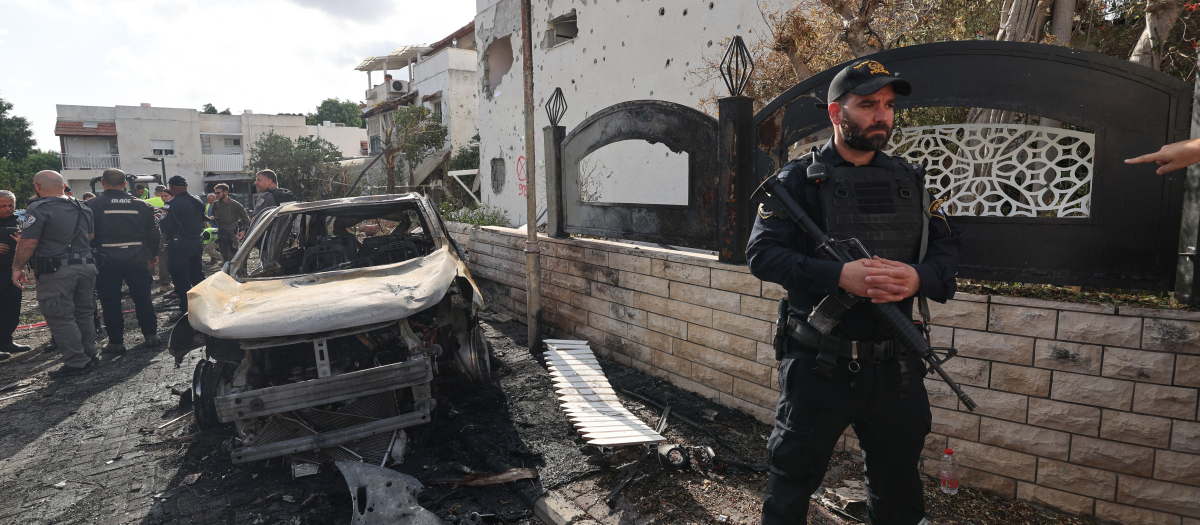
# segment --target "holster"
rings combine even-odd
[[[36,259],[35,266],[35,271],[37,278],[44,274],[55,273],[61,268],[62,259],[47,257],[40,257]]]
[[[787,299],[783,298],[779,300],[778,310],[777,327],[773,343],[776,361],[781,361],[786,350],[788,334],[787,326],[788,322]]]

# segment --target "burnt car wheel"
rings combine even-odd
[[[198,427],[202,430],[217,428],[221,425],[216,413],[215,400],[219,379],[219,367],[209,360],[200,360],[194,371],[192,385],[193,413]]]
[[[468,344],[460,346],[455,355],[461,370],[474,382],[483,383],[490,380],[490,349],[489,344],[484,334],[482,326],[476,323],[468,335]]]

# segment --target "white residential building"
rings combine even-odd
[[[368,85],[363,116],[366,120],[370,155],[377,155],[381,152],[386,130],[390,127],[392,114],[400,106],[422,104],[440,116],[449,133],[445,147],[430,158],[440,160],[472,142],[478,131],[476,115],[478,90],[476,79],[477,52],[475,46],[473,21],[439,41],[429,45],[407,45],[398,47],[390,54],[367,58],[354,69],[367,73]],[[419,179],[428,174],[441,162],[427,161],[425,174],[417,173]],[[384,76],[383,82],[374,85],[373,72],[381,72]]]
[[[192,193],[210,192],[217,182],[228,182],[241,199],[251,194],[248,174],[245,170],[245,155],[251,142],[271,130],[293,139],[303,136],[322,136],[339,148],[344,158],[361,156],[366,142],[365,129],[330,125],[307,126],[304,116],[255,114],[248,110],[239,115],[204,114],[192,109],[152,107],[145,103],[140,106],[117,106],[113,107],[57,105],[56,135],[60,137],[64,176],[77,196],[88,190],[90,181],[108,168],[119,168],[130,174],[161,174],[165,163],[166,177],[181,175],[187,179]]]
[[[767,29],[757,3],[725,0],[670,0],[663,2],[589,2],[585,0],[532,0],[533,55],[538,205],[545,210],[543,127],[550,125],[543,107],[556,88],[561,88],[569,108],[560,124],[569,131],[594,112],[619,102],[646,99],[664,100],[694,107],[711,93],[726,96],[723,82],[714,74],[701,74],[705,60],[719,62],[725,49],[723,41],[739,34],[748,41]],[[513,225],[526,223],[526,188],[520,0],[477,0],[476,33],[478,49],[480,161],[483,201],[505,209]],[[584,159],[580,177],[591,173],[603,202],[687,204],[687,155],[641,141],[623,141],[601,148]]]

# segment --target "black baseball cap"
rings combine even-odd
[[[890,84],[898,95],[906,96],[911,93],[911,84],[905,80],[901,79],[899,75],[888,70],[880,62],[873,60],[858,60],[841,70],[834,78],[830,84],[828,91],[828,102],[831,103],[847,93],[851,93],[859,95],[870,95]]]
[[[188,185],[187,181],[184,177],[177,175],[171,177],[168,182],[169,186],[180,186],[185,187]]]

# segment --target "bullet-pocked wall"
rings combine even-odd
[[[1200,517],[1200,423],[1197,404],[1200,385],[1200,313],[961,294],[946,304],[932,303],[934,346],[956,346],[961,354],[945,367],[980,406],[970,413],[935,375],[925,378],[934,420],[922,454],[925,473],[935,476],[943,449],[953,447],[961,465],[960,478],[964,484],[1073,513],[1121,523],[1195,525]],[[540,237],[543,319],[549,332],[557,337],[588,340],[599,356],[634,368],[771,423],[779,392],[777,364],[771,344],[782,287],[756,279],[744,265],[723,264],[710,256],[589,239],[557,239]],[[468,266],[478,284],[492,291],[487,307],[525,320],[525,232],[506,228],[476,228],[450,223],[450,232],[468,252]],[[859,443],[849,428],[838,448],[857,452]]]
[[[695,74],[706,60],[719,61],[724,49],[722,41],[737,35],[751,39],[766,28],[757,4],[724,0],[677,0],[659,3],[622,0],[532,0],[532,25],[536,147],[536,182],[539,211],[545,210],[543,127],[550,125],[543,107],[556,88],[561,88],[569,108],[560,124],[569,130],[598,110],[620,102],[643,99],[665,100],[694,107],[712,92],[723,96],[725,88],[718,77]],[[520,2],[516,0],[477,0],[476,35],[479,52],[479,117],[483,201],[507,210],[512,225],[525,224],[527,173],[525,162]],[[630,203],[687,204],[687,156],[643,141],[627,141],[602,148],[585,159],[595,177],[596,201]],[[497,72],[507,65],[507,73]]]

